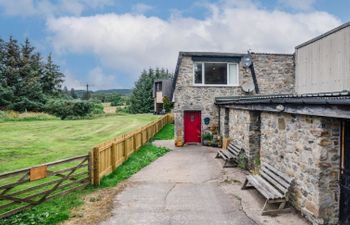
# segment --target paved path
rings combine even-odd
[[[220,187],[218,182],[223,175],[222,165],[218,161],[213,159],[215,155],[214,149],[198,146],[188,146],[183,148],[172,151],[159,159],[129,179],[127,186],[122,192],[115,196],[112,217],[101,224],[104,225],[171,225],[255,225],[256,223],[249,219],[242,210],[239,199],[233,197],[224,193]]]

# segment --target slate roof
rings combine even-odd
[[[268,95],[242,96],[220,97],[215,97],[215,105],[235,105],[268,104],[287,104],[310,105],[350,105],[350,91],[343,91],[341,92],[316,93],[297,95],[299,94],[290,94]]]

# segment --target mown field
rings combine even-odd
[[[0,173],[4,172],[32,166],[43,163],[85,154],[95,145],[119,135],[127,132],[147,124],[159,117],[149,114],[132,115],[130,114],[121,114],[119,115],[108,116],[89,120],[58,120],[36,121],[26,121],[0,122]]]

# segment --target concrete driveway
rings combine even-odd
[[[122,192],[115,196],[112,217],[102,223],[102,225],[165,225],[169,224],[182,225],[255,225],[256,223],[249,218],[242,209],[239,199],[225,193],[219,185],[219,180],[221,180],[223,175],[222,167],[218,160],[214,160],[215,149],[192,145],[182,148],[176,149],[162,157],[129,179],[127,186]]]
[[[255,189],[241,190],[242,185],[248,172],[237,168],[223,168],[223,160],[215,158],[217,149],[192,145],[181,148],[174,148],[174,141],[156,141],[154,144],[175,149],[170,152],[136,174],[126,182],[126,187],[115,196],[114,200],[112,216],[100,225],[166,225],[170,224],[177,225],[273,225],[311,225],[296,211],[276,216],[261,216],[261,210],[265,200]]]

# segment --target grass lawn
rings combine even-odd
[[[130,114],[121,114],[119,115],[108,116],[89,120],[57,120],[35,121],[24,121],[0,122],[0,173],[32,166],[43,163],[85,154],[95,145],[110,139],[144,125],[158,118],[158,116],[147,114],[132,115]]]
[[[170,140],[174,139],[174,124],[168,124],[164,126],[160,132],[156,134],[153,138],[153,140]]]

